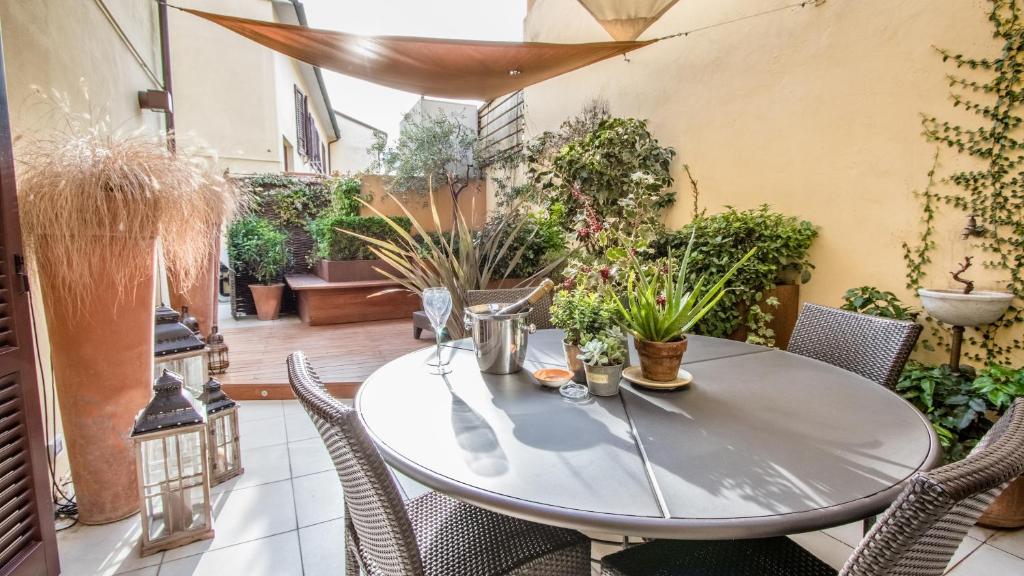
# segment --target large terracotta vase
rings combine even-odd
[[[211,254],[205,267],[199,272],[194,283],[185,289],[174,285],[170,285],[170,306],[176,310],[181,311],[182,306],[188,306],[190,312],[199,321],[200,333],[205,339],[211,332],[212,326],[217,324],[218,309],[217,304],[217,287],[219,280],[220,265],[219,252],[219,231],[212,234],[212,245]]]
[[[92,286],[88,298],[74,299],[47,290],[47,270],[39,270],[49,337],[54,380],[79,511],[79,520],[86,524],[100,524],[120,520],[135,513],[139,507],[135,458],[129,435],[136,415],[150,400],[153,377],[154,335],[154,277],[150,272],[121,295],[109,272],[97,268],[97,273],[87,280]],[[153,254],[154,240],[141,240],[138,249]]]

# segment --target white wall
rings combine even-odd
[[[366,150],[375,143],[375,129],[342,115],[336,115],[340,133],[340,139],[330,145],[332,170],[336,171],[341,174],[354,174],[367,171],[377,158]]]
[[[216,24],[187,13],[171,9],[169,14],[176,128],[180,144],[208,147],[210,154],[216,156],[220,167],[237,173],[281,171],[283,164],[276,109],[274,52]],[[182,0],[179,5],[237,16],[262,20],[273,20],[274,14],[271,3],[263,0]]]

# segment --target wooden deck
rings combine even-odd
[[[317,326],[304,325],[298,317],[288,317],[273,321],[243,320],[236,321],[222,317],[220,328],[229,347],[231,365],[227,373],[218,377],[230,395],[239,399],[291,398],[285,359],[293,351],[304,351],[324,383],[328,385],[335,395],[350,396],[364,379],[381,365],[397,357],[433,344],[428,332],[422,340],[413,339],[411,319]]]

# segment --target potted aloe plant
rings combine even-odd
[[[627,343],[626,337],[618,326],[612,326],[584,343],[578,357],[582,362],[584,366],[586,381],[591,393],[598,396],[613,396],[618,394],[623,369],[628,358]]]
[[[285,284],[281,282],[287,263],[286,233],[266,219],[258,216],[249,216],[238,220],[231,225],[228,236],[228,252],[231,263],[239,271],[247,273],[256,278],[261,284],[249,284],[257,311],[257,317],[261,320],[272,320],[278,317]]]
[[[611,293],[620,315],[620,321],[625,330],[633,334],[643,376],[653,381],[668,382],[676,378],[687,344],[685,333],[710,312],[724,295],[726,283],[755,253],[756,247],[750,250],[711,286],[706,285],[711,281],[702,276],[690,287],[686,281],[687,267],[693,242],[693,234],[677,271],[671,255],[659,264],[642,263],[635,256],[631,257],[624,297]]]
[[[563,330],[565,334],[563,346],[567,366],[574,374],[573,380],[579,383],[587,381],[583,362],[579,359],[582,345],[614,325],[616,311],[614,303],[602,292],[589,289],[581,284],[573,288],[560,290],[554,295],[551,308],[551,319],[552,325]]]

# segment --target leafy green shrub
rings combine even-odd
[[[357,178],[349,177],[335,179],[330,186],[330,205],[329,210],[331,214],[349,216],[359,216],[361,206],[358,199],[362,198],[367,199],[361,193],[361,181]]]
[[[249,216],[235,221],[229,228],[227,250],[232,267],[238,272],[252,275],[263,284],[271,284],[280,280],[287,265],[288,257],[286,242],[286,234],[265,218],[257,216]]]
[[[900,320],[914,321],[920,313],[904,305],[892,292],[886,291],[870,286],[862,286],[847,290],[843,297],[844,302],[841,309],[869,315]]]
[[[502,240],[514,233],[514,238],[506,252],[498,261],[496,268],[505,271],[517,253],[521,255],[507,276],[511,278],[528,278],[555,260],[563,256],[568,249],[565,234],[561,226],[561,214],[556,210],[526,213],[521,211],[496,215],[491,218],[480,233],[481,237],[499,233]]]
[[[617,311],[614,301],[600,292],[589,290],[581,286],[574,289],[560,290],[555,293],[551,309],[551,321],[554,326],[565,331],[565,340],[572,344],[579,345],[610,329],[614,325]]]
[[[582,245],[592,253],[600,253],[598,245],[606,244],[609,237],[622,237],[630,240],[651,237],[662,229],[660,218],[662,210],[674,203],[675,193],[667,189],[674,183],[669,168],[675,153],[674,148],[661,146],[647,128],[646,121],[634,118],[603,118],[590,132],[565,144],[551,159],[550,164],[538,164],[527,159],[531,169],[528,174],[548,205],[557,204],[566,208],[562,224],[567,231],[573,231]]]
[[[376,216],[364,216],[328,213],[312,221],[309,226],[309,231],[315,242],[315,255],[316,259],[337,260],[362,260],[375,259],[366,242],[342,231],[347,230],[365,236],[387,241],[396,241],[399,237],[397,231],[383,218]],[[391,217],[392,221],[407,230],[413,225],[408,217]]]
[[[773,316],[761,308],[760,303],[766,292],[777,284],[809,281],[813,265],[807,257],[807,252],[818,233],[812,223],[771,211],[767,204],[756,209],[740,211],[730,207],[727,211],[710,216],[700,215],[677,232],[662,237],[654,245],[655,256],[665,256],[670,252],[681,258],[692,233],[694,237],[686,282],[691,285],[700,277],[720,278],[753,247],[758,250],[733,277],[720,303],[695,326],[694,333],[726,338],[744,323],[748,329],[748,342],[774,345],[774,332],[767,326]],[[777,306],[778,302],[771,297],[765,302],[769,306]]]
[[[976,378],[970,369],[954,374],[947,365],[936,366],[910,361],[905,368],[897,385],[897,391],[906,399],[911,402],[929,418],[942,444],[946,461],[951,462],[964,458],[1016,398],[1024,395],[1024,369],[1015,369],[994,364],[981,371]]]

